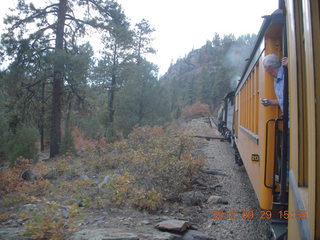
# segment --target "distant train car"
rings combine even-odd
[[[319,1],[307,0],[279,0],[279,9],[269,16],[265,16],[254,47],[238,85],[234,93],[233,135],[236,147],[245,167],[262,209],[270,209],[272,214],[271,232],[274,239],[320,239],[320,186],[315,183],[320,184],[320,105],[316,98],[320,96],[320,30]],[[264,70],[262,62],[265,56],[272,53],[281,57],[286,54],[288,48],[289,69],[284,82],[284,106],[283,114],[278,106],[263,107],[260,102],[260,98],[276,99],[272,77]]]
[[[233,131],[233,123],[234,103],[234,92],[229,92],[224,98],[221,104],[218,114],[218,129],[221,134],[230,142],[232,141]]]

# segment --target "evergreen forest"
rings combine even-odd
[[[60,0],[39,6],[19,0],[17,6],[3,19],[6,29],[1,36],[0,56],[2,63],[0,77],[0,162],[8,162],[12,164],[19,156],[36,161],[39,152],[48,151],[52,158],[74,150],[74,133],[75,129],[88,138],[113,142],[126,138],[135,126],[151,126],[162,125],[181,117],[184,107],[198,103],[207,104],[210,114],[214,114],[222,98],[235,87],[255,39],[255,35],[244,35],[236,38],[233,34],[221,36],[217,33],[199,49],[194,49],[183,57],[174,62],[163,76],[158,77],[158,67],[148,60],[148,56],[157,52],[152,46],[153,34],[156,31],[145,18],[135,25],[130,23],[120,5],[114,0]],[[99,51],[95,49],[90,40],[91,36],[97,36],[101,42]]]

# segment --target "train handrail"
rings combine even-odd
[[[273,179],[273,194],[275,194],[275,188],[276,184],[275,183],[275,179],[276,167],[281,168],[281,166],[279,166],[278,155],[277,155],[279,150],[278,139],[279,128],[278,123],[283,120],[282,118],[279,118],[275,119],[275,134],[274,151],[274,162]],[[280,174],[277,169],[278,176]]]
[[[266,136],[265,153],[265,159],[264,176],[264,185],[265,187],[270,189],[274,189],[274,185],[270,186],[271,185],[267,185],[266,180],[267,167],[268,155],[268,137],[269,137],[268,135],[269,123],[273,121],[276,122],[276,119],[269,119],[266,123]]]
[[[266,183],[267,164],[268,160],[268,140],[269,136],[268,135],[269,127],[269,123],[274,121],[277,126],[278,122],[284,120],[280,118],[276,118],[278,119],[269,119],[266,123],[266,136],[265,153],[265,160],[264,177],[264,186],[267,188],[274,190],[275,186],[274,173],[275,175],[275,167],[273,170],[273,184],[271,186]],[[275,155],[276,153],[277,147],[275,144]],[[276,135],[276,132],[275,133]]]

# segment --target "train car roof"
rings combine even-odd
[[[251,52],[250,56],[247,60],[246,58],[247,63],[242,74],[239,82],[235,90],[236,93],[240,86],[242,86],[242,84],[245,80],[246,73],[252,70],[248,68],[250,67],[256,53],[256,52],[264,38],[265,35],[271,25],[276,24],[284,24],[283,10],[279,9],[276,10],[270,15],[261,16],[265,19],[264,20],[260,29],[255,43]]]

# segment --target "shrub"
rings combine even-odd
[[[84,131],[85,135],[91,138],[95,139],[99,139],[101,136],[101,134],[104,130],[102,125],[100,122],[98,117],[97,116],[93,116],[89,118],[84,120],[79,120],[78,126]]]
[[[7,136],[9,127],[8,126],[7,120],[2,116],[0,116],[0,162],[4,161],[5,159],[5,145],[7,141]]]
[[[146,192],[143,190],[137,190],[135,191],[135,195],[133,201],[134,206],[140,210],[145,210],[150,212],[155,211],[159,208],[162,200],[164,200],[163,195],[158,192],[154,189],[150,189],[152,190]]]
[[[73,127],[71,133],[73,138],[75,149],[78,152],[90,151],[105,144],[104,139],[101,138],[97,140],[95,139],[90,138],[85,135],[83,131],[82,131],[77,127]]]
[[[71,130],[71,126],[70,128],[69,123],[66,123],[64,136],[63,136],[61,144],[61,152],[62,154],[69,153],[74,153],[75,151],[75,145]]]
[[[38,132],[35,128],[26,126],[22,126],[24,127],[17,128],[16,133],[9,133],[6,137],[6,141],[4,144],[3,149],[7,157],[7,160],[13,164],[16,160],[18,157],[22,157],[36,161],[37,159],[37,151],[36,142],[38,138]]]
[[[68,238],[76,229],[74,222],[76,216],[78,216],[78,207],[74,205],[68,211],[68,219],[64,218],[59,210],[56,206],[52,206],[40,212],[34,212],[35,216],[31,219],[25,224],[27,230],[22,234],[26,237],[30,237],[33,239],[48,239],[63,240]]]
[[[116,196],[116,202],[123,203],[121,199],[125,199],[128,195],[129,188],[128,184],[132,185],[132,188],[139,188],[142,196],[147,196],[148,200],[140,205],[136,203],[134,205],[141,209],[145,208],[153,210],[161,199],[169,199],[174,200],[179,198],[179,194],[191,187],[191,178],[193,174],[196,174],[199,168],[203,163],[202,159],[193,157],[189,152],[193,146],[191,138],[181,133],[176,132],[171,135],[166,135],[161,127],[136,127],[129,136],[126,146],[126,151],[121,151],[118,145],[114,144],[116,155],[110,158],[115,158],[119,163],[119,167],[122,172],[127,172],[135,180],[115,186],[115,189],[121,189]],[[142,190],[140,186],[144,186]],[[152,193],[159,193],[159,195]],[[153,202],[157,204],[152,205]]]
[[[189,105],[185,106],[182,112],[182,115],[186,118],[190,118],[201,117],[210,116],[210,114],[209,105],[201,103],[202,102],[196,102],[195,104],[191,105]]]
[[[134,179],[130,175],[128,172],[125,172],[123,176],[119,176],[114,180],[111,182],[109,184],[113,190],[113,193],[111,198],[112,202],[118,206],[121,206],[125,204],[130,198],[132,187],[132,183]]]

